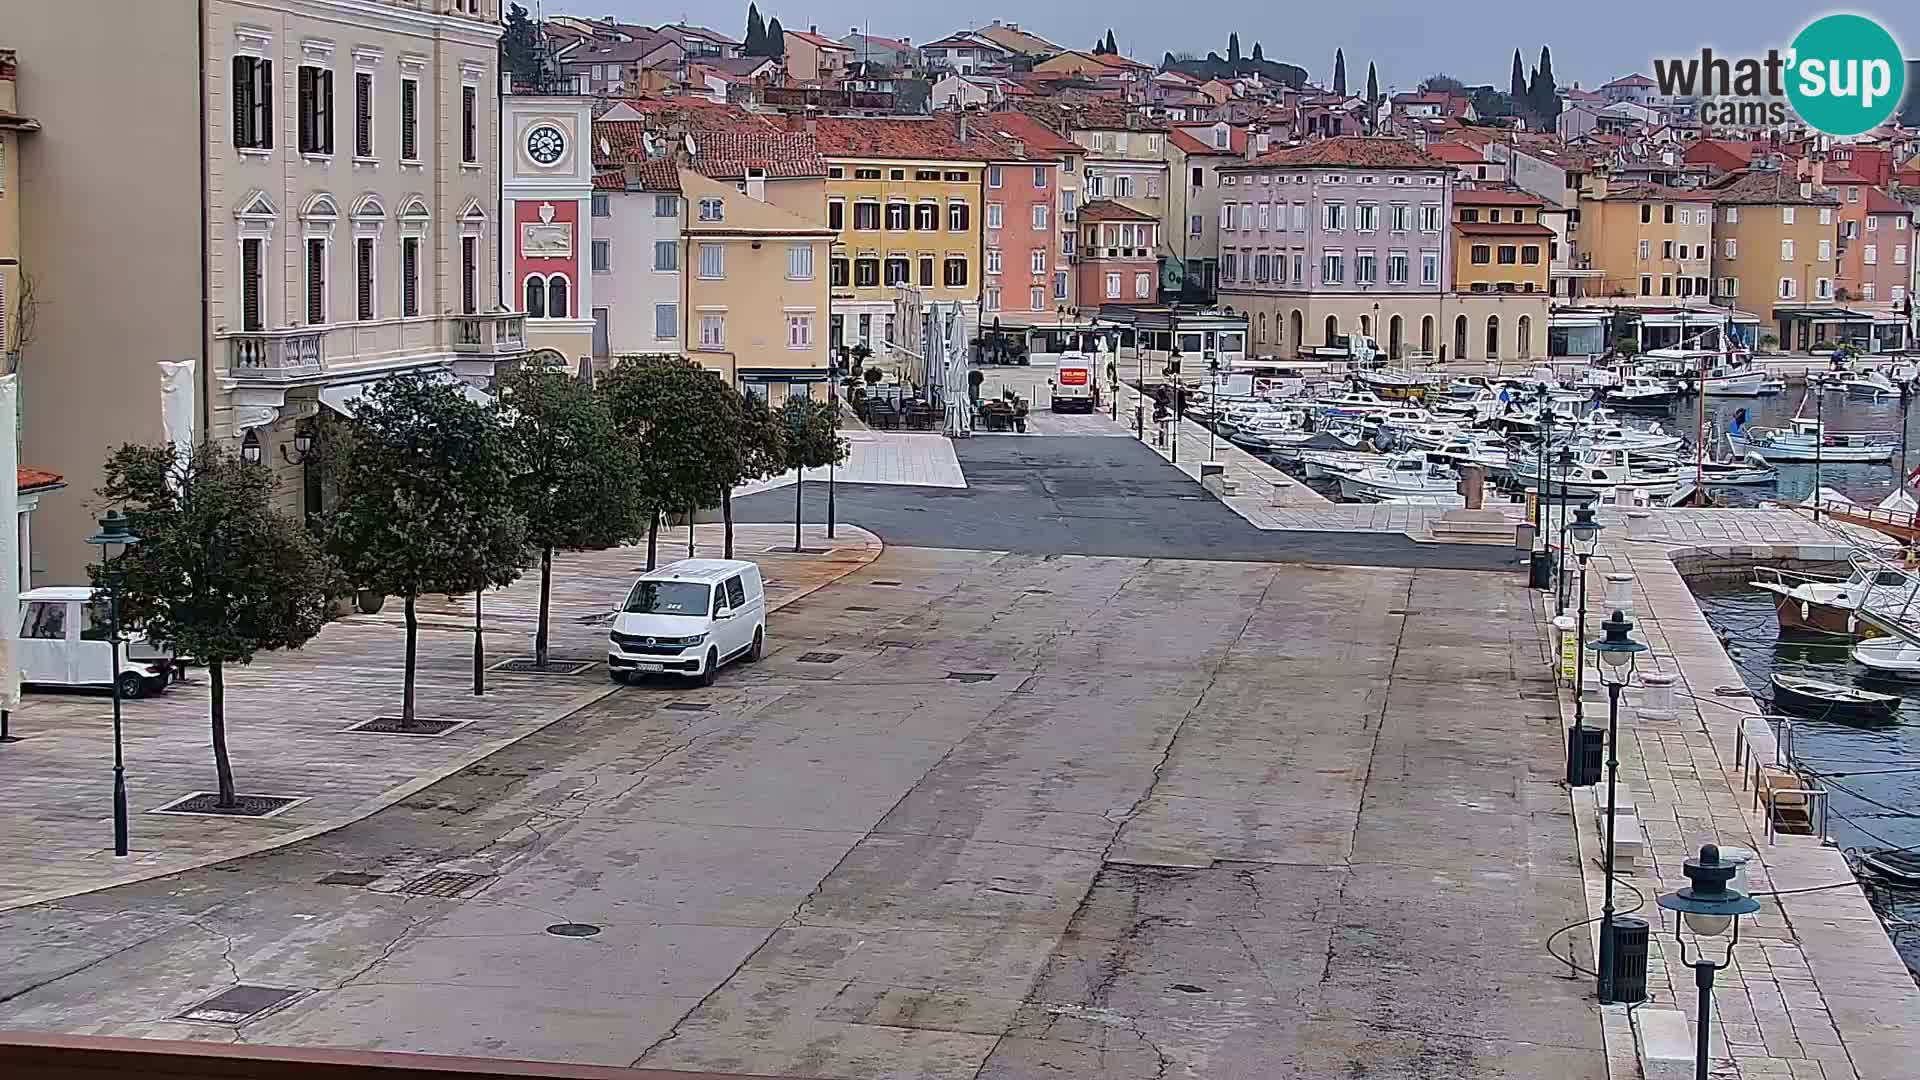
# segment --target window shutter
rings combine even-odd
[[[476,125],[477,91],[473,86],[464,86],[463,91],[463,162],[473,162],[477,161],[476,138]]]
[[[327,320],[324,305],[325,258],[326,244],[324,240],[310,239],[307,243],[307,288],[308,324],[313,325],[324,324]]]
[[[373,318],[373,255],[374,241],[369,238],[357,239],[357,265],[356,269],[357,283],[357,307],[358,317],[362,320],[369,320]]]
[[[463,311],[468,314],[474,314],[477,310],[477,237],[462,237],[462,256],[463,262],[462,271]]]
[[[256,331],[262,328],[260,275],[261,271],[261,240],[246,240],[242,242],[243,314],[243,330]]]
[[[253,80],[250,58],[244,56],[234,56],[232,64],[233,143],[236,147],[249,146],[247,123],[252,111],[251,95]]]
[[[405,238],[402,245],[403,264],[402,271],[402,315],[407,316],[418,316],[418,253],[419,241],[415,238]]]
[[[372,92],[372,74],[356,72],[355,77],[355,118],[356,130],[355,155],[363,157],[371,157],[373,153],[371,132]]]
[[[332,91],[333,83],[332,72],[321,72],[318,78],[320,90],[321,109],[318,121],[321,128],[320,133],[321,153],[332,154],[334,150],[333,137],[334,117]]]
[[[401,157],[405,160],[412,160],[418,157],[416,144],[417,116],[417,97],[418,83],[412,80],[402,81],[401,110]]]
[[[273,91],[273,66],[271,60],[255,60],[253,66],[258,85],[250,94],[256,117],[257,129],[254,134],[254,145],[269,150],[274,146],[275,117]]]
[[[298,148],[301,153],[316,152],[318,148],[314,130],[317,105],[316,69],[302,66],[298,71]]]

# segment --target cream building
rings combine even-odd
[[[322,484],[295,447],[296,437],[345,412],[370,381],[397,371],[431,369],[479,383],[525,351],[521,318],[502,309],[499,276],[498,0],[40,0],[0,0],[0,25],[22,58],[20,80],[44,128],[22,151],[20,178],[35,207],[20,231],[44,304],[23,374],[25,415],[71,422],[27,424],[21,458],[66,475],[76,494],[49,505],[36,525],[52,583],[78,581],[93,553],[83,542],[101,508],[92,497],[106,453],[121,442],[161,439],[159,361],[196,360],[197,436],[252,450],[279,471],[287,509],[318,509]]]

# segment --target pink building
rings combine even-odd
[[[1113,200],[1096,200],[1081,207],[1078,217],[1079,260],[1076,277],[1076,293],[1083,310],[1106,304],[1153,304],[1158,298],[1157,219]]]
[[[984,273],[982,299],[983,321],[990,321],[1003,312],[1031,314],[1054,310],[1052,283],[1055,270],[1062,266],[1057,224],[1060,159],[1057,155],[1016,140],[1007,156],[988,160],[984,198]]]

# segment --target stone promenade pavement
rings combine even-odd
[[[178,871],[269,848],[339,827],[388,806],[613,691],[604,671],[604,615],[645,564],[645,547],[557,555],[551,625],[552,655],[593,663],[574,676],[488,673],[485,696],[472,696],[472,598],[422,597],[418,656],[417,715],[470,722],[439,737],[356,733],[348,726],[399,711],[405,624],[397,601],[375,616],[356,615],[331,623],[302,650],[269,655],[227,673],[227,721],[236,782],[241,793],[293,796],[303,800],[271,818],[233,818],[155,813],[157,808],[214,786],[204,670],[158,697],[124,703],[124,748],[131,814],[132,853],[122,859],[112,853],[110,700],[102,693],[30,693],[11,719],[18,741],[0,745],[0,836],[31,859],[8,860],[0,881],[0,910]],[[766,524],[737,526],[735,553],[763,565],[770,607],[781,607],[870,562],[881,548],[872,534],[843,524],[832,542],[820,527],[807,526],[804,542],[816,554],[792,555],[792,527]],[[488,663],[530,656],[538,603],[538,570],[483,601]],[[695,540],[701,556],[721,555],[721,526],[700,525]],[[660,562],[686,556],[685,528],[660,536]]]

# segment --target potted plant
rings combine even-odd
[[[354,599],[355,606],[360,613],[369,615],[379,613],[383,606],[386,598],[385,594],[372,589],[361,588],[356,591]]]
[[[1759,347],[1762,352],[1772,352],[1776,350],[1780,343],[1777,335],[1770,332],[1759,335],[1758,342]]]

